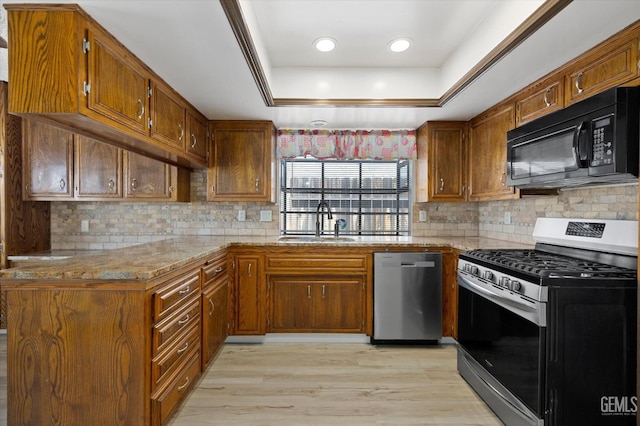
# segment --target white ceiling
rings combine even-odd
[[[78,0],[78,4],[210,119],[272,119],[278,128],[308,128],[312,119],[328,120],[328,128],[415,128],[428,120],[466,120],[522,88],[640,18],[640,0],[575,0],[531,36],[441,107],[312,107],[304,106],[270,107],[266,106],[221,5],[218,0]],[[243,15],[274,98],[335,99],[439,98],[533,11],[542,3],[538,0],[241,0]],[[311,50],[311,41],[324,34],[338,39],[338,48],[330,54],[322,55]],[[392,55],[385,49],[389,40],[397,36],[410,37],[415,43],[408,52]],[[38,0],[31,3],[57,3],[61,0]],[[4,3],[26,3],[22,0],[5,0]]]

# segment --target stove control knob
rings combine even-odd
[[[503,287],[507,288],[509,287],[510,279],[507,277],[501,277],[499,281],[499,285]]]
[[[483,272],[483,278],[490,281],[493,281],[494,275],[492,271],[487,270]]]
[[[471,274],[478,276],[479,274],[479,268],[476,266],[471,266],[470,270]]]
[[[463,271],[466,272],[470,272],[471,268],[471,265],[465,263],[463,267]]]
[[[510,289],[515,292],[519,292],[521,288],[521,283],[518,281],[513,280],[510,284]]]

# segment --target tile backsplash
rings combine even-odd
[[[279,205],[270,203],[254,203],[206,202],[206,171],[194,171],[191,176],[191,203],[101,202],[51,202],[52,249],[109,249],[184,235],[210,235],[275,236],[279,234],[278,217]],[[529,243],[533,242],[531,235],[537,217],[567,217],[638,220],[638,185],[625,185],[560,191],[558,196],[532,196],[514,200],[473,203],[415,203],[413,209],[412,235],[423,237],[473,237],[477,236]],[[261,210],[271,210],[273,221],[264,223],[259,220]],[[246,221],[237,221],[238,210],[246,210]],[[88,221],[89,232],[81,232],[81,221]],[[419,210],[426,211],[426,222],[419,222]],[[505,225],[505,212],[510,215],[511,223]]]

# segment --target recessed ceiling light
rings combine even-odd
[[[402,52],[408,49],[411,45],[411,40],[407,38],[400,38],[398,39],[393,40],[388,44],[388,48],[392,51],[397,53]]]
[[[328,123],[327,121],[318,119],[317,120],[313,120],[309,123],[314,127],[323,127],[327,125]]]
[[[313,43],[314,46],[318,51],[323,52],[329,52],[333,50],[336,46],[337,42],[333,38],[327,37],[323,37],[316,39]]]

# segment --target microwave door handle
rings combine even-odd
[[[574,135],[573,146],[577,165],[580,169],[588,166],[588,147],[586,135],[586,128],[587,123],[583,121],[578,125],[574,131]]]

